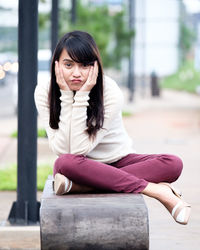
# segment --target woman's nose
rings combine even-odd
[[[73,70],[73,76],[78,77],[82,74],[81,73],[80,69],[78,65],[76,65]]]

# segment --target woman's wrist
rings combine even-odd
[[[69,90],[61,90],[60,88],[61,96],[60,97],[61,101],[65,100],[69,100],[73,99],[74,95],[73,91]]]
[[[76,93],[74,97],[74,101],[73,106],[88,106],[89,104],[88,102],[90,98],[89,95],[90,91],[76,91]]]
[[[87,96],[89,95],[90,91],[86,91],[85,89],[85,91],[79,90],[77,92],[76,90],[75,96],[77,97],[78,96],[82,97]]]

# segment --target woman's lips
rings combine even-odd
[[[75,83],[81,83],[82,81],[78,79],[73,79],[72,82]]]

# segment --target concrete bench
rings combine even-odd
[[[44,250],[50,249],[55,250],[112,250],[144,250],[149,249],[148,211],[142,195],[138,194],[111,193],[91,194],[70,194],[62,196],[57,196],[53,193],[52,184],[52,178],[49,178],[46,182],[41,200],[40,217],[41,243],[41,249]]]

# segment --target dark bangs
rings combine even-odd
[[[95,52],[88,42],[87,43],[77,37],[71,37],[65,41],[65,47],[69,55],[72,59],[74,61],[78,63],[82,63],[87,64],[94,63],[95,60],[97,60],[97,57]]]
[[[64,48],[72,60],[78,63],[86,65],[92,65],[96,60],[98,64],[98,74],[95,86],[91,90],[89,94],[89,105],[87,108],[87,119],[86,123],[88,136],[92,138],[96,136],[97,131],[103,127],[104,117],[104,112],[103,89],[103,69],[102,65],[99,51],[97,46],[92,36],[86,32],[80,31],[71,31],[73,32],[66,33],[60,40],[57,45],[52,59],[51,70],[51,81],[49,93],[49,101],[50,113],[49,124],[52,129],[58,129],[59,127],[61,107],[61,99],[60,101],[61,92],[59,86],[56,81],[55,66],[55,61],[59,61],[60,56]]]

